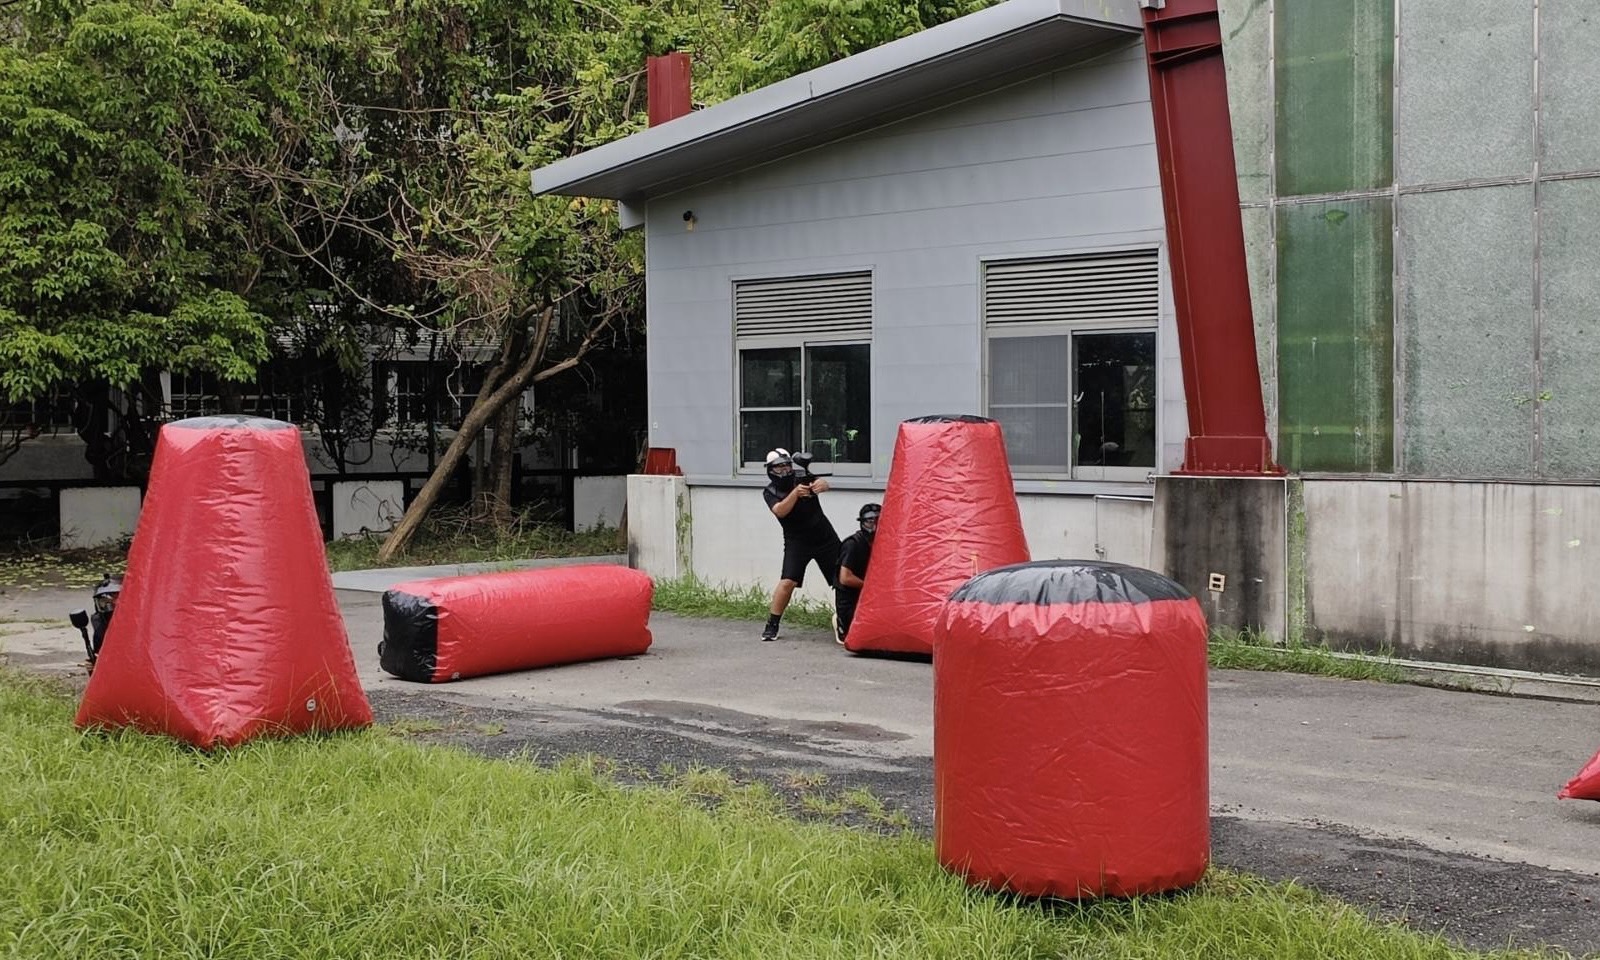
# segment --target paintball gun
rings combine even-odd
[[[815,458],[813,453],[805,452],[792,454],[791,458],[797,485],[809,485],[814,478],[831,477],[832,473],[814,473],[810,468]]]

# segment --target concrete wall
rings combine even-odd
[[[1328,643],[1337,649],[1380,651],[1421,659],[1600,676],[1600,607],[1593,602],[1600,538],[1600,486],[1419,481],[1240,479],[1162,477],[1152,500],[1019,492],[1018,500],[1033,558],[1101,559],[1155,568],[1184,584],[1199,599],[1212,625]],[[688,484],[682,477],[628,477],[630,564],[657,577],[672,578],[692,573],[712,584],[769,591],[777,579],[782,535],[755,485]],[[861,504],[882,500],[883,491],[864,487],[824,493],[823,508],[841,535],[849,534]],[[800,594],[821,602],[832,602],[823,580],[812,566]]]
[[[1287,563],[1287,493],[1285,480],[1187,477],[1161,477],[1157,482],[1152,551],[1153,568],[1185,586],[1200,602],[1212,626],[1263,632],[1279,638],[1286,635],[1289,574]]]
[[[899,420],[934,413],[982,413],[984,402],[980,285],[984,258],[1163,245],[1164,229],[1145,63],[1136,41],[1095,61],[650,202],[646,213],[648,286],[650,443],[676,449],[678,461],[690,478],[731,477],[736,471],[735,352],[731,295],[735,279],[870,269],[874,286],[872,362],[872,476],[885,480]],[[1158,433],[1165,468],[1179,463],[1186,422],[1169,285],[1164,277],[1159,339],[1161,411]],[[683,211],[695,212],[694,230],[686,230]]]
[[[1600,580],[1600,486],[1343,480],[1305,480],[1303,494],[1304,621],[1307,634],[1343,648],[1373,650],[1387,645],[1401,655],[1440,661],[1600,675],[1600,606],[1595,599]]]
[[[356,481],[337,481],[331,484],[331,534],[334,539],[365,533],[382,533],[390,531],[403,515],[405,508],[405,483],[397,480]]]
[[[59,504],[60,516],[59,541],[61,549],[79,549],[113,544],[131,537],[135,531],[141,507],[141,493],[138,487],[92,487],[88,488],[66,488],[61,491]]]
[[[85,444],[76,434],[68,432],[51,436],[42,436],[24,441],[0,466],[0,479],[9,481],[16,480],[92,480],[94,476],[93,468],[85,458]]]
[[[691,569],[691,523],[689,489],[682,477],[631,475],[627,477],[628,565],[658,579],[675,579],[688,575]]]
[[[693,571],[704,581],[741,588],[754,585],[770,591],[778,578],[782,549],[781,529],[764,504],[759,486],[690,486]],[[1146,565],[1149,551],[1151,502],[1101,497],[1021,494],[1018,499],[1032,558],[1102,559]],[[881,489],[834,489],[822,495],[823,509],[842,538],[856,529],[855,516],[864,503],[883,501]],[[832,597],[817,569],[811,566],[799,594],[831,604]],[[634,534],[630,512],[630,542]]]
[[[617,528],[621,525],[624,513],[627,490],[627,478],[623,476],[576,477],[574,481],[573,527],[577,531],[589,530],[599,527]]]

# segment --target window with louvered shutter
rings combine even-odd
[[[872,311],[872,276],[867,272],[832,275],[740,281],[735,284],[735,315],[736,335],[741,339],[760,337],[853,338],[869,339],[871,335]]]
[[[762,463],[768,450],[780,447],[793,453],[805,451],[840,473],[868,473],[871,460],[871,351],[873,296],[871,272],[736,281],[734,285],[734,317],[738,358],[738,462],[748,469]]]
[[[983,297],[987,352],[988,414],[1002,424],[1013,471],[1018,474],[1081,479],[1144,479],[1157,463],[1157,329],[1160,305],[1160,266],[1155,249],[1081,256],[993,261],[985,264]]]
[[[1050,323],[1144,322],[1155,325],[1159,312],[1159,264],[1155,250],[1100,255],[990,262],[986,265],[984,283],[985,324],[989,327]]]

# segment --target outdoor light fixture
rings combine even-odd
[[[686,231],[693,232],[697,219],[692,210],[687,210],[682,213],[682,218],[686,224]]]

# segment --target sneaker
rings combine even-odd
[[[844,645],[845,641],[844,635],[840,627],[839,620],[836,612],[832,614],[832,624],[836,642],[840,645]]]
[[[778,639],[779,631],[779,627],[775,624],[769,623],[764,626],[761,638],[762,642],[774,641]]]

